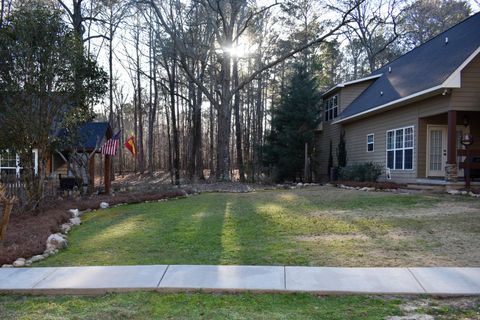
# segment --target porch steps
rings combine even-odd
[[[460,190],[465,188],[465,182],[463,181],[452,182],[448,182],[444,180],[426,179],[417,179],[416,183],[408,183],[407,186],[408,189],[419,190],[423,190],[437,192],[445,192],[449,190]],[[476,181],[471,183],[472,186],[480,187],[480,182]]]

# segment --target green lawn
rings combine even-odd
[[[479,297],[440,299],[418,297],[414,298],[404,297],[345,296],[335,296],[325,297],[306,294],[234,294],[179,293],[163,294],[152,292],[137,292],[122,294],[110,294],[93,297],[69,296],[47,297],[0,296],[0,319],[100,319],[104,320],[113,319],[266,319],[320,319],[324,320],[387,319],[391,316],[427,314],[434,315],[436,320],[451,319],[480,319],[480,301]]]
[[[471,198],[440,195],[402,195],[389,193],[363,192],[324,187],[303,189],[267,191],[244,194],[211,193],[194,196],[184,199],[124,206],[89,213],[82,217],[83,223],[69,234],[69,248],[33,266],[44,266],[155,264],[219,264],[286,265],[379,266],[406,266],[437,265],[480,266],[480,201]],[[386,319],[390,316],[419,313],[435,315],[436,319],[480,319],[480,300],[476,298],[434,300],[430,298],[347,296],[320,297],[307,294],[230,294],[137,292],[125,294],[112,294],[95,297],[42,297],[0,296],[0,319],[299,319]]]
[[[477,199],[439,195],[403,195],[387,193],[352,191],[327,187],[313,187],[304,189],[265,191],[237,194],[213,193],[198,195],[183,199],[123,206],[88,213],[82,217],[83,223],[69,234],[69,248],[34,266],[113,265],[144,264],[235,264],[258,265],[316,265],[345,266],[478,265],[480,261],[478,250],[480,243],[480,203]]]
[[[359,296],[335,297],[320,297],[304,294],[266,294],[258,295],[250,294],[228,295],[202,294],[170,294],[144,293],[113,294],[97,297],[38,297],[0,296],[0,319],[177,319],[330,319],[383,319],[387,316],[400,314],[398,308],[399,300],[388,300]]]

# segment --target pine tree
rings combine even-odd
[[[306,69],[303,65],[295,66],[295,71],[288,86],[282,96],[281,101],[278,107],[272,111],[272,122],[271,131],[267,139],[267,143],[264,149],[264,163],[273,169],[273,176],[276,181],[294,180],[303,175],[305,142],[309,144],[309,152],[311,155],[314,137],[314,130],[318,122],[321,97],[317,89],[317,83],[315,78]]]
[[[337,162],[339,167],[346,167],[347,163],[347,153],[346,149],[345,132],[343,129],[340,135],[340,139],[338,144],[337,155]]]

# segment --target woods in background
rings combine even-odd
[[[108,91],[102,104],[90,104],[97,112],[97,118],[105,120],[122,133],[120,146],[131,133],[136,138],[137,154],[135,158],[121,150],[112,163],[116,173],[134,172],[149,173],[160,170],[169,172],[172,183],[207,179],[251,181],[270,179],[273,168],[279,179],[309,179],[313,174],[304,169],[305,159],[313,154],[313,132],[320,109],[319,93],[339,82],[359,78],[469,16],[472,11],[467,1],[449,0],[337,0],[332,7],[320,0],[279,1],[215,0],[182,1],[178,0],[43,0],[57,7],[83,44],[86,55],[93,56],[108,74]],[[13,9],[24,1],[0,0],[0,29]]]

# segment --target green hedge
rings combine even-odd
[[[366,162],[368,163],[363,163],[350,165],[339,169],[338,175],[340,180],[353,181],[358,181],[363,182],[365,181],[376,182],[379,177],[382,173],[383,169],[383,166],[379,164],[371,162]]]

